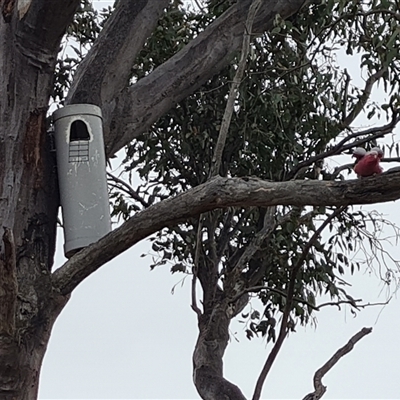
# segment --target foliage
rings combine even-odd
[[[276,18],[274,29],[253,41],[246,71],[235,106],[234,115],[224,152],[220,174],[224,176],[254,176],[273,181],[293,179],[344,179],[343,173],[332,175],[325,156],[311,163],[312,158],[331,151],[342,138],[351,137],[350,147],[365,143],[372,146],[382,134],[355,134],[350,126],[361,111],[367,111],[368,119],[383,115],[390,120],[399,103],[399,31],[395,3],[387,1],[328,1],[314,3],[287,21]],[[291,329],[298,322],[306,324],[318,308],[317,301],[320,296],[326,294],[336,301],[346,301],[355,308],[355,303],[341,285],[344,273],[359,270],[361,263],[355,256],[363,246],[363,241],[368,231],[366,221],[375,218],[372,214],[347,208],[331,223],[329,235],[315,235],[322,222],[333,211],[321,208],[279,207],[275,209],[234,209],[212,212],[176,227],[159,232],[152,240],[152,250],[158,255],[151,266],[170,264],[172,272],[192,273],[198,236],[201,240],[198,275],[205,291],[206,278],[217,264],[216,284],[223,291],[225,298],[234,299],[241,292],[256,292],[263,309],[244,316],[250,318],[248,338],[259,333],[274,341],[276,320],[286,307],[289,282],[293,274],[295,279],[290,318]],[[201,184],[207,180],[227,97],[236,66],[232,63],[158,121],[147,133],[134,140],[127,150],[124,166],[129,178],[137,173],[143,182],[136,190],[136,194],[145,200],[139,203],[120,191],[113,191],[114,215],[125,219],[140,209]],[[173,1],[132,68],[132,82],[141,79],[177,52],[229,6],[228,2],[209,1],[205,10],[186,10],[180,1]],[[342,67],[336,60],[339,56],[359,63],[359,71],[367,78],[376,74],[390,96],[384,105],[371,102],[366,86],[357,87],[350,70]],[[71,26],[69,33],[83,48],[98,35],[98,24],[108,15],[106,11],[99,16],[90,8],[83,7],[76,25]],[[82,55],[81,49],[74,49],[77,57],[60,60],[55,96],[61,98],[74,67]],[[375,241],[373,232],[368,240]]]

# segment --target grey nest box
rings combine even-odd
[[[56,146],[58,174],[65,240],[64,249],[65,256],[69,258],[76,252],[106,235],[111,229],[110,212],[106,173],[106,163],[103,138],[101,109],[95,105],[85,104],[75,104],[66,106],[54,112],[53,117],[55,128],[55,142]]]

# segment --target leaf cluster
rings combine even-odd
[[[383,111],[387,113],[398,107],[399,59],[398,11],[391,1],[339,1],[330,0],[314,3],[286,21],[277,16],[272,31],[254,40],[249,54],[245,76],[241,83],[219,173],[224,176],[254,176],[279,182],[288,179],[297,166],[329,150],[344,136],[349,134],[350,124],[363,109],[368,111],[368,119]],[[317,298],[326,294],[335,300],[348,299],[340,275],[360,269],[360,262],[352,258],[360,250],[366,233],[366,214],[347,209],[330,225],[329,237],[321,236],[311,239],[330,210],[278,207],[273,212],[273,218],[267,218],[271,210],[257,208],[218,210],[175,227],[163,230],[152,238],[152,250],[155,254],[151,266],[170,264],[172,272],[193,273],[196,249],[200,248],[198,272],[203,287],[205,308],[212,293],[222,292],[225,298],[232,299],[243,291],[256,292],[264,311],[252,315],[249,333],[266,335],[269,341],[275,339],[275,322],[290,300],[292,329],[297,322],[308,323],[317,307]],[[136,139],[127,147],[124,165],[129,178],[137,174],[142,182],[135,193],[143,199],[140,204],[124,191],[113,191],[114,216],[126,219],[134,212],[205,182],[208,177],[229,90],[237,65],[233,62],[156,122],[149,131]],[[210,0],[206,8],[197,12],[187,10],[181,1],[172,1],[132,67],[131,84],[141,79],[175,54],[202,31],[229,6],[228,2]],[[368,92],[364,86],[358,87],[347,69],[340,66],[336,59],[341,55],[359,63],[359,72],[368,76],[384,70],[380,80],[388,89],[390,96],[386,104],[376,104],[370,101]],[[99,32],[99,25],[108,14],[98,16],[90,9],[84,9],[69,33],[82,47],[90,44]],[[79,48],[72,62],[61,60],[55,95],[61,99],[75,65],[83,54]],[[298,179],[321,179],[321,171],[329,172],[329,164],[322,158],[317,162],[311,162],[294,176]],[[288,300],[286,292],[294,271],[296,271],[293,298]]]

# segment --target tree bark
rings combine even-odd
[[[229,329],[230,319],[225,302],[221,302],[213,307],[209,312],[205,312],[199,319],[199,335],[195,347],[193,358],[193,378],[196,388],[202,399],[207,400],[245,400],[245,397],[237,386],[226,380],[223,376],[223,356],[229,340]]]
[[[61,4],[52,0],[40,0],[24,2],[1,1],[0,32],[0,151],[2,166],[0,170],[0,231],[4,241],[0,245],[0,296],[3,301],[0,308],[0,399],[32,400],[37,398],[39,372],[53,323],[68,299],[53,291],[50,274],[54,256],[58,202],[58,193],[54,157],[51,153],[46,131],[46,114],[53,82],[53,74],[60,40],[80,0],[66,0]]]
[[[156,204],[134,215],[127,221],[97,242],[87,247],[75,255],[52,274],[55,287],[64,295],[71,293],[76,286],[92,273],[109,261],[143,239],[165,227],[173,226],[187,219],[218,208],[255,206],[262,207],[281,205],[306,206],[306,205],[335,206],[354,204],[369,204],[392,201],[400,198],[400,172],[383,174],[378,176],[359,180],[337,181],[320,181],[316,180],[302,181],[274,182],[264,181],[255,177],[231,178],[218,177],[175,197]]]

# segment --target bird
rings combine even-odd
[[[370,150],[373,151],[377,151],[379,160],[381,160],[382,159],[384,154],[383,150],[378,147],[374,147]]]
[[[368,177],[377,174],[382,174],[383,170],[379,163],[383,156],[383,151],[376,147],[365,153],[365,156],[361,156],[362,152],[363,151],[357,152],[356,159],[356,163],[354,167],[354,171],[355,171],[358,177]]]

